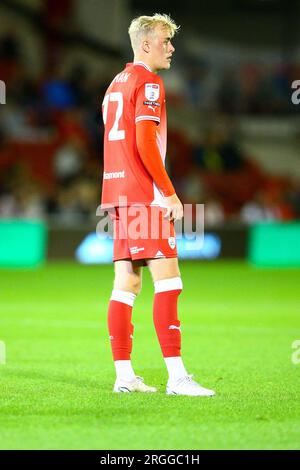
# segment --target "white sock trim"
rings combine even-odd
[[[182,290],[183,286],[182,282],[181,277],[177,276],[179,277],[170,278],[157,281],[154,282],[155,292],[155,293],[159,293],[168,291],[177,290],[179,289]]]
[[[134,293],[120,290],[116,289],[113,289],[110,300],[112,300],[120,302],[128,305],[132,307],[134,307],[133,306],[136,296]]]

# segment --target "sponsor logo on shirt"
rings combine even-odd
[[[145,86],[145,96],[147,100],[153,101],[157,101],[160,95],[160,88],[159,84],[151,83],[146,83]]]
[[[103,179],[116,179],[125,178],[125,170],[117,172],[104,172]]]

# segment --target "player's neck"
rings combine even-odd
[[[134,63],[140,63],[142,64],[152,72],[155,73],[157,73],[156,69],[155,71],[154,69],[150,62],[151,61],[149,61],[143,57],[137,56],[135,56],[134,59]]]

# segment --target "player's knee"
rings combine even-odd
[[[124,279],[116,278],[114,284],[114,289],[116,289],[128,291],[133,293],[137,295],[141,292],[142,282],[140,278],[136,276],[126,276],[126,278]]]
[[[141,287],[141,281],[136,279],[135,279],[131,281],[131,290],[130,288],[131,292],[132,292],[136,295],[138,295],[140,293],[142,285]]]

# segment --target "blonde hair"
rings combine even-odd
[[[143,37],[147,36],[153,32],[157,25],[161,25],[163,27],[169,30],[171,39],[180,28],[174,21],[173,21],[169,15],[165,14],[160,14],[156,13],[152,16],[140,16],[133,19],[129,27],[128,31],[130,38],[132,47],[134,51],[137,49]]]

